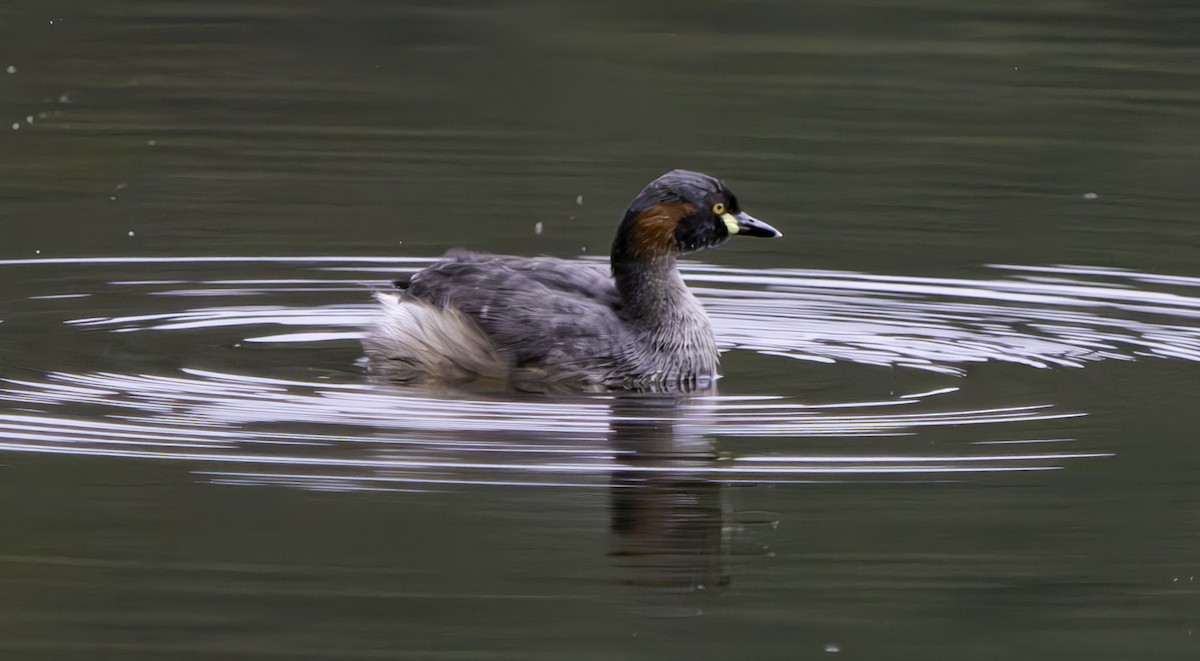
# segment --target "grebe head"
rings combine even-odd
[[[634,259],[650,259],[681,254],[718,246],[734,234],[757,237],[782,237],[781,233],[769,225],[754,218],[742,210],[736,197],[722,181],[702,173],[684,170],[673,170],[652,181],[632,201],[618,230],[613,247],[613,260]]]

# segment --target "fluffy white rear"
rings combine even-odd
[[[429,379],[439,381],[458,382],[481,378],[506,378],[510,369],[493,343],[476,323],[454,308],[445,308],[396,294],[378,292],[374,295],[381,305],[379,318],[372,324],[363,340],[364,349],[372,372],[403,381]]]

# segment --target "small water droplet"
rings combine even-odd
[[[7,65],[6,72],[9,74],[14,74],[17,72],[17,68],[13,65],[9,65],[8,67]]]
[[[133,230],[129,230],[128,232],[128,236],[132,237],[135,235],[135,231]]]
[[[40,249],[36,249],[35,252],[36,255],[40,255],[41,253]]]
[[[147,141],[147,145],[150,146],[156,146],[157,142],[153,139],[151,139]]]
[[[11,126],[12,130],[18,130],[20,129],[20,125],[18,122],[14,122]]]
[[[576,201],[575,199],[577,205],[582,206],[584,198],[582,194],[578,195],[577,194]]]
[[[827,653],[839,653],[841,650],[841,646],[835,643],[830,643],[825,646],[824,651]]]
[[[1092,191],[1087,193],[1083,194],[1082,198],[1086,200],[1093,200],[1098,199],[1098,195]]]
[[[581,252],[587,253],[587,247],[585,246],[581,246]]]
[[[67,104],[71,102],[69,95],[63,92],[58,98],[58,102],[61,104]]]
[[[31,125],[34,121],[34,116],[30,115],[27,115],[25,119],[26,123]]]
[[[543,222],[537,222],[534,227],[535,235],[540,235],[543,231]]]

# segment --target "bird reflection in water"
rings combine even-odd
[[[659,395],[622,395],[613,400],[610,441],[617,455],[617,466],[611,474],[611,524],[616,548],[613,554],[628,571],[628,582],[668,595],[718,590],[730,582],[729,562],[732,536],[728,499],[720,481],[713,478],[709,469],[720,459],[714,442],[703,433],[705,410],[692,400],[687,407],[680,406],[683,396]],[[699,613],[699,606],[673,602],[670,613],[680,615]]]

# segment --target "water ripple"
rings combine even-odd
[[[1107,456],[1072,437],[1070,420],[1083,414],[1042,401],[971,406],[961,397],[964,381],[945,381],[978,363],[1011,363],[1041,369],[1145,358],[1200,361],[1200,279],[1092,267],[995,265],[996,277],[976,279],[924,278],[813,270],[746,270],[687,263],[684,275],[709,310],[723,351],[750,351],[770,359],[905,368],[943,380],[884,397],[813,403],[786,396],[714,395],[676,398],[616,395],[557,399],[492,393],[437,393],[372,382],[350,369],[362,329],[375,314],[368,293],[398,271],[415,271],[431,260],[300,257],[40,260],[0,260],[0,266],[26,269],[49,265],[95,266],[103,282],[81,291],[36,292],[27,301],[61,305],[56,325],[90,337],[152,333],[181,339],[177,346],[275,346],[289,351],[287,365],[306,363],[305,352],[323,346],[342,348],[350,358],[338,378],[298,378],[282,364],[242,370],[205,368],[192,352],[179,353],[175,369],[139,369],[123,364],[81,371],[47,365],[0,377],[0,450],[181,462],[206,480],[229,484],[279,485],[326,490],[427,490],[479,485],[625,488],[651,478],[729,483],[962,479],[1000,473],[1053,471],[1077,460]],[[925,438],[938,429],[954,433],[933,451]],[[106,299],[106,289],[123,292],[118,306]],[[235,273],[213,273],[224,262],[239,267]]]
[[[430,396],[414,390],[366,385],[327,385],[191,370],[183,377],[99,373],[83,374],[51,373],[42,381],[3,379],[0,400],[58,406],[102,404],[107,419],[73,419],[54,412],[0,414],[0,450],[225,464],[228,469],[199,471],[213,479],[345,489],[404,485],[406,489],[459,485],[600,486],[614,473],[672,475],[725,482],[792,482],[823,478],[950,475],[1059,469],[1068,460],[1106,456],[1101,452],[1050,450],[1043,452],[992,452],[982,442],[969,446],[971,453],[825,454],[799,452],[795,442],[805,438],[909,437],[921,428],[1051,422],[1081,415],[1040,405],[971,410],[908,411],[927,398],[817,406],[764,398],[714,396],[673,400],[657,397],[590,397],[576,401],[451,398]],[[765,454],[723,453],[715,442],[718,438],[772,438],[793,451]],[[1043,439],[1068,446],[1072,439]],[[903,411],[874,412],[881,407]]]
[[[962,374],[966,364],[992,361],[1021,364],[1036,368],[1079,367],[1098,360],[1132,360],[1140,356],[1200,361],[1200,279],[1084,267],[993,266],[1012,275],[984,280],[906,277],[816,270],[751,270],[686,264],[684,275],[710,312],[722,350],[741,349],[772,356],[827,363],[839,362],[904,367],[946,374]],[[227,305],[123,316],[77,318],[67,323],[117,332],[189,330],[235,326],[299,328],[303,330],[244,336],[241,341],[260,343],[310,343],[356,339],[375,311],[364,297],[347,295],[347,303],[327,306]],[[315,267],[329,277],[180,281],[119,281],[122,285],[139,284],[153,296],[238,297],[337,291],[354,293],[385,284],[375,279],[337,279],[333,274],[350,270],[374,275],[416,270],[431,260],[394,260],[386,270],[374,265],[382,261],[347,258],[295,258],[295,261],[340,262],[339,269]],[[1173,287],[1179,292],[1149,290],[1148,285]]]

